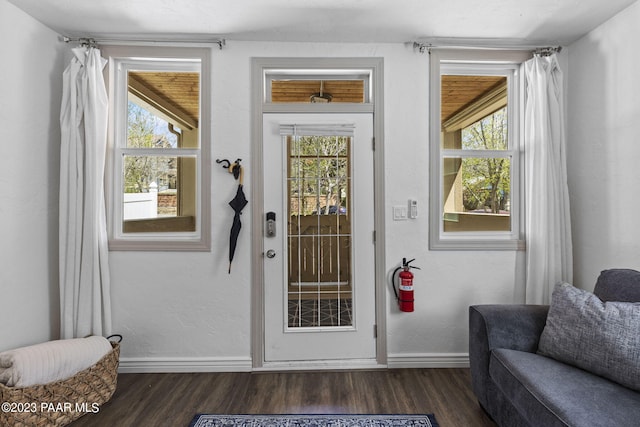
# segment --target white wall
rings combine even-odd
[[[428,55],[417,54],[410,46],[399,44],[256,43],[230,41],[223,51],[214,50],[213,77],[213,158],[243,158],[247,167],[246,183],[250,183],[251,119],[250,58],[260,56],[300,57],[353,56],[383,57],[385,62],[385,150],[387,271],[393,270],[403,257],[416,258],[416,312],[398,313],[389,291],[387,305],[389,361],[396,366],[448,364],[467,353],[467,307],[471,304],[519,301],[522,279],[521,252],[431,252],[428,247]],[[61,78],[67,46],[58,42],[57,35],[7,2],[0,0],[0,35],[4,62],[0,70],[0,122],[3,134],[0,150],[0,289],[3,293],[0,314],[0,350],[58,337],[57,242],[59,135],[58,117],[61,94]],[[636,217],[640,207],[640,175],[638,171],[640,123],[640,66],[636,41],[640,39],[640,6],[637,2],[568,48],[568,169],[573,218],[575,283],[589,290],[600,270],[612,267],[640,268],[640,233]],[[250,244],[251,204],[243,215],[244,226],[231,275],[226,272],[227,242],[231,214],[227,203],[234,195],[234,186],[227,173],[212,162],[213,249],[211,253],[111,252],[114,329],[126,337],[122,348],[123,364],[135,370],[244,369],[250,367]],[[406,203],[410,197],[420,202],[420,217],[415,220],[395,222],[390,219],[391,206]]]
[[[592,290],[600,270],[617,267],[640,269],[640,144],[640,56],[638,52],[640,36],[640,3],[638,1],[569,47],[568,100],[568,172],[573,224],[575,285]]]
[[[0,0],[0,32],[2,65],[0,71],[0,237],[0,351],[57,338],[59,329],[58,292],[58,217],[59,147],[60,143],[59,116],[62,86],[63,48],[56,34],[5,0]]]
[[[385,102],[385,165],[387,219],[386,240],[386,269],[392,271],[404,257],[414,258],[422,270],[416,272],[416,311],[410,314],[398,312],[389,289],[388,300],[388,348],[391,364],[398,366],[449,364],[464,358],[467,351],[467,309],[470,304],[512,302],[520,276],[515,252],[429,252],[428,243],[428,57],[403,44],[348,44],[237,42],[231,40],[223,50],[213,49],[213,158],[245,159],[245,183],[251,183],[251,103],[250,70],[252,57],[298,57],[359,56],[384,58]],[[250,248],[251,200],[243,214],[243,226],[231,276],[227,274],[228,236],[232,212],[227,203],[234,195],[235,185],[227,172],[212,161],[212,217],[213,249],[211,253],[155,253],[111,252],[114,330],[125,335],[121,366],[131,370],[246,369],[250,367],[250,290],[251,269]],[[399,222],[391,221],[391,206],[406,203],[410,197],[419,200],[420,214],[418,219]],[[250,200],[253,189],[247,186],[246,193]]]
[[[252,202],[244,211],[242,231],[231,276],[227,274],[228,236],[232,212],[227,204],[236,188],[228,173],[213,162],[216,158],[245,159],[245,183],[251,183],[251,58],[268,56],[289,57],[384,57],[385,101],[386,258],[385,267],[390,273],[404,257],[414,258],[422,270],[416,271],[416,312],[408,314],[398,312],[389,288],[387,303],[387,330],[389,359],[391,366],[439,366],[463,363],[467,349],[467,309],[470,304],[520,301],[522,269],[518,267],[523,253],[508,252],[428,251],[428,55],[420,54],[405,44],[347,44],[240,42],[229,41],[224,50],[213,49],[212,251],[191,253],[151,252],[111,252],[112,296],[114,331],[124,335],[121,366],[131,370],[242,370],[251,367],[250,305],[251,275],[250,243]],[[0,114],[5,143],[0,144],[0,222],[2,241],[0,245],[0,285],[4,295],[0,319],[0,350],[58,337],[57,232],[58,215],[59,113],[62,71],[69,47],[57,41],[58,36],[4,0],[0,0],[0,34],[4,40],[2,55],[11,66],[0,67]],[[419,201],[420,215],[416,220],[393,222],[390,215],[392,206],[406,203],[410,197]],[[246,193],[251,200],[252,188],[247,185]]]

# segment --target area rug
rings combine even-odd
[[[439,427],[433,414],[421,415],[296,415],[223,415],[199,414],[194,417],[189,427],[295,427],[299,426],[324,427],[381,427],[392,426],[397,427],[408,426]]]

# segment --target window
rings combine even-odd
[[[106,47],[102,52],[109,56],[111,95],[111,135],[112,159],[109,170],[110,196],[110,248],[124,250],[205,250],[209,248],[209,151],[208,147],[210,131],[208,121],[201,118],[209,117],[208,86],[209,53],[203,49],[164,49],[136,47]]]
[[[469,59],[464,52],[442,52],[432,52],[431,103],[432,125],[430,151],[431,156],[430,245],[431,249],[518,249],[522,247],[520,226],[521,200],[519,117],[519,63],[526,59],[493,53],[480,58]]]
[[[265,103],[338,103],[365,104],[371,102],[370,70],[268,70],[265,76]]]

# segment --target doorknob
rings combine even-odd
[[[266,257],[271,259],[275,257],[276,255],[276,254],[275,250],[271,249],[268,249],[266,253]]]

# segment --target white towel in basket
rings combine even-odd
[[[113,349],[107,338],[99,336],[91,336],[86,338],[80,338],[52,341],[11,350],[0,353],[0,383],[4,384],[9,387],[25,387],[64,380],[93,365]]]

